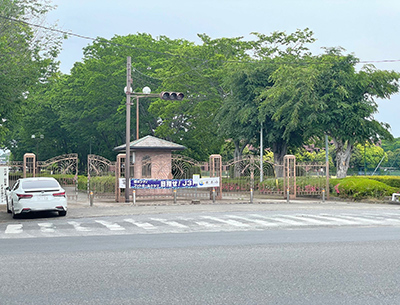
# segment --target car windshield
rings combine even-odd
[[[59,188],[59,185],[57,181],[55,180],[35,180],[31,181],[23,181],[22,186],[23,189],[44,189],[55,188]]]

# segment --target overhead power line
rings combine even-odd
[[[46,26],[36,24],[6,16],[0,15],[0,19],[1,18],[8,20],[25,24],[30,26],[48,30],[59,33],[64,35],[71,36],[87,40],[93,41],[104,42],[111,45],[128,48],[134,49],[142,51],[149,52],[169,56],[182,58],[202,61],[203,64],[209,62],[209,60],[199,58],[180,55],[147,49],[137,47],[129,45],[120,44],[116,43],[104,38],[100,37],[95,38],[88,36],[83,35]],[[360,64],[377,63],[389,63],[400,62],[400,59],[386,59],[382,60],[367,60],[359,61]],[[252,63],[256,63],[256,61],[225,60],[219,60],[220,62],[227,63],[245,63],[243,64]],[[282,64],[305,64],[307,63],[284,62],[279,63]],[[135,69],[139,73],[146,76],[151,77]]]

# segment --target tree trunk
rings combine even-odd
[[[353,143],[348,141],[344,142],[340,140],[335,140],[337,139],[333,138],[336,150],[336,160],[337,178],[345,178],[347,175],[347,171],[349,167],[349,163],[351,155],[351,153],[353,149]]]
[[[283,142],[278,142],[273,144],[272,147],[274,155],[274,160],[276,177],[278,178],[283,177],[284,173],[283,163],[284,159],[284,157],[287,153],[287,149],[288,149],[287,143],[282,141]]]
[[[241,170],[240,161],[242,158],[242,154],[244,149],[248,143],[248,140],[243,140],[245,141],[241,143],[241,141],[239,140],[234,140],[235,149],[234,154],[234,161],[235,159],[234,168],[234,178],[239,178],[241,175]]]

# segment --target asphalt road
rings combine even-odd
[[[309,229],[191,233],[185,234],[145,234],[48,238],[8,239],[0,240],[0,296],[1,304],[310,304],[400,304],[400,257],[397,253],[400,245],[400,227],[356,228],[350,227]]]
[[[30,216],[15,220],[0,205],[0,304],[385,304],[400,304],[400,259],[398,254],[400,237],[400,209],[398,205],[347,203],[330,203],[300,202],[288,204],[271,202],[267,204],[236,204],[153,206],[142,206],[97,204],[92,207],[72,203],[67,217],[59,217],[51,213]]]

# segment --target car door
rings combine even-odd
[[[20,182],[20,180],[17,180],[17,181],[12,188],[10,192],[10,196],[12,206],[13,204],[13,203],[18,201],[18,199],[16,195],[16,190],[18,189]]]

